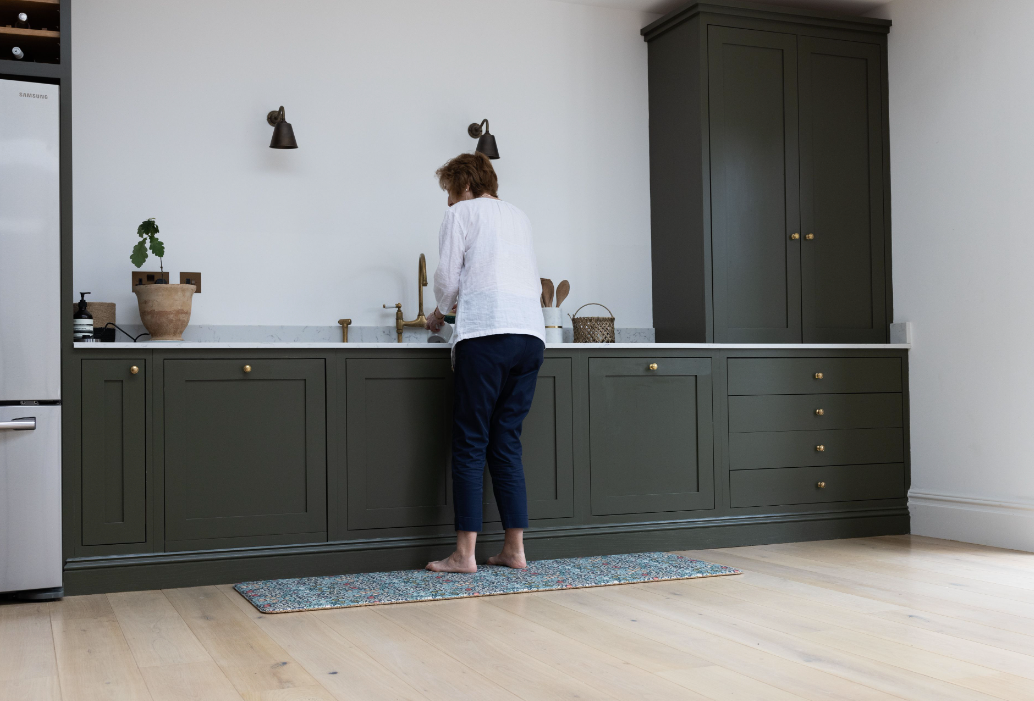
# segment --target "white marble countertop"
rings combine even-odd
[[[91,349],[102,350],[125,349],[169,350],[178,349],[211,350],[218,349],[349,349],[357,350],[390,349],[448,349],[450,344],[410,343],[387,343],[275,342],[206,342],[142,341],[137,343],[125,342],[107,343],[93,342],[73,344],[75,349]],[[824,350],[909,350],[911,344],[751,344],[691,343],[635,343],[589,344],[559,343],[546,345],[547,349],[599,349],[622,350],[670,350],[693,349],[709,350],[722,349],[748,349],[767,350],[782,349],[803,350],[807,349]]]

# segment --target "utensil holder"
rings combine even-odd
[[[542,310],[545,328],[545,343],[563,343],[562,317],[562,310],[558,307],[543,307]]]

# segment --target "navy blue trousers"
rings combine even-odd
[[[455,370],[454,417],[452,447],[452,467],[456,530],[481,532],[482,527],[483,478],[486,461],[490,472],[494,492],[504,528],[524,528],[528,526],[527,499],[520,439],[523,421],[531,407],[539,369],[543,363],[544,343],[534,336],[515,334],[501,334],[463,340],[455,347]]]

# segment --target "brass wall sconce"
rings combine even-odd
[[[479,138],[475,151],[484,155],[493,160],[500,158],[496,143],[495,137],[489,131],[489,123],[486,118],[479,124],[474,122],[468,126],[468,135],[472,138]]]
[[[270,148],[279,149],[294,149],[298,148],[294,134],[292,125],[286,121],[284,107],[280,105],[279,110],[271,111],[267,114],[267,123],[274,127],[272,138],[270,144]]]

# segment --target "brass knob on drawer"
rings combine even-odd
[[[818,416],[823,416],[824,414],[824,410],[820,408],[815,410],[815,415]]]
[[[131,374],[135,375],[139,373],[139,367],[134,365],[135,366],[131,366],[130,371]]]
[[[823,445],[816,445],[815,450],[818,452],[824,452],[825,450],[825,446]]]
[[[814,378],[818,380],[824,379],[822,378],[824,377],[823,373],[819,372],[814,374]]]
[[[808,233],[810,234],[805,235],[805,239],[808,240],[813,240],[815,237],[813,233]]]
[[[826,483],[824,481],[821,481],[817,482],[816,487],[819,489],[823,489],[826,487]]]
[[[653,363],[649,364],[648,369],[652,371],[657,371],[658,367],[657,363]]]
[[[248,373],[250,373],[252,369],[250,365],[244,365],[242,369],[243,369],[243,372]]]
[[[798,233],[793,233],[790,237],[791,240],[797,240],[800,238],[800,234]]]

